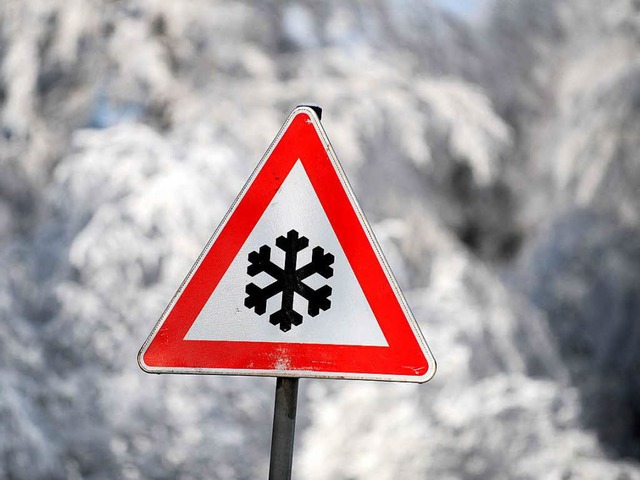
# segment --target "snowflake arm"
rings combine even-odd
[[[327,279],[333,277],[333,268],[330,266],[334,263],[335,257],[330,253],[324,253],[324,249],[321,247],[315,247],[312,252],[312,260],[306,265],[300,268],[296,272],[297,278],[301,281],[316,273]]]
[[[282,308],[276,312],[271,315],[269,320],[272,325],[279,325],[280,329],[284,332],[286,332],[290,330],[292,326],[299,326],[302,322],[303,317],[299,313],[292,309],[288,308]]]
[[[282,283],[278,280],[263,288],[259,287],[253,283],[248,284],[245,289],[247,296],[244,301],[244,305],[249,309],[253,308],[256,314],[261,315],[265,313],[268,299],[274,296],[282,291]]]
[[[251,252],[248,257],[250,264],[247,269],[247,273],[252,277],[264,272],[276,279],[282,280],[284,276],[284,271],[270,260],[271,256],[271,247],[264,245],[257,251]]]
[[[296,263],[297,253],[307,247],[309,242],[307,237],[299,237],[298,231],[290,230],[287,234],[287,236],[281,236],[276,239],[276,245],[285,252],[285,271],[295,271]]]
[[[319,314],[320,310],[325,311],[329,309],[331,305],[331,301],[329,298],[332,292],[332,287],[325,285],[316,290],[301,282],[296,285],[296,292],[306,299],[308,302],[308,314],[313,317],[317,316]]]

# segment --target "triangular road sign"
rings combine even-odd
[[[435,372],[435,361],[396,283],[314,110],[305,106],[295,109],[253,173],[139,352],[138,361],[142,369],[151,373],[189,373],[361,379],[418,382],[428,381]]]

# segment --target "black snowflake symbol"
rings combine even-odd
[[[270,315],[270,324],[279,325],[283,332],[289,331],[293,325],[297,326],[302,323],[303,316],[293,309],[294,294],[297,293],[308,301],[308,314],[313,317],[317,316],[321,310],[325,311],[329,309],[331,304],[330,296],[333,290],[328,284],[317,289],[313,289],[304,283],[305,279],[317,273],[326,279],[333,277],[333,270],[334,256],[318,246],[312,250],[312,259],[307,265],[297,268],[297,253],[308,247],[309,241],[305,236],[300,237],[296,230],[290,230],[286,236],[281,236],[276,239],[276,246],[285,252],[285,265],[282,269],[271,261],[271,248],[265,244],[257,251],[253,251],[247,256],[250,263],[246,272],[253,277],[264,271],[276,280],[264,288],[259,287],[253,283],[248,284],[245,290],[247,294],[244,303],[247,308],[254,308],[256,314],[261,315],[266,312],[267,300],[281,292],[282,296],[281,309]]]

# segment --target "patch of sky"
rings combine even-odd
[[[143,116],[143,109],[142,105],[129,102],[119,102],[109,98],[102,92],[96,98],[92,113],[86,126],[87,128],[102,129],[110,127],[121,123],[134,121]]]

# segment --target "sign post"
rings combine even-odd
[[[273,376],[277,377],[269,479],[290,479],[291,473],[299,377],[410,382],[425,383],[435,374],[436,363],[396,282],[320,122],[321,108],[302,105],[293,111],[238,196],[140,350],[137,361],[144,372]]]
[[[294,378],[278,377],[276,383],[276,388],[273,425],[269,475],[269,480],[286,480],[291,479],[294,440],[296,417],[298,388],[299,378]]]

